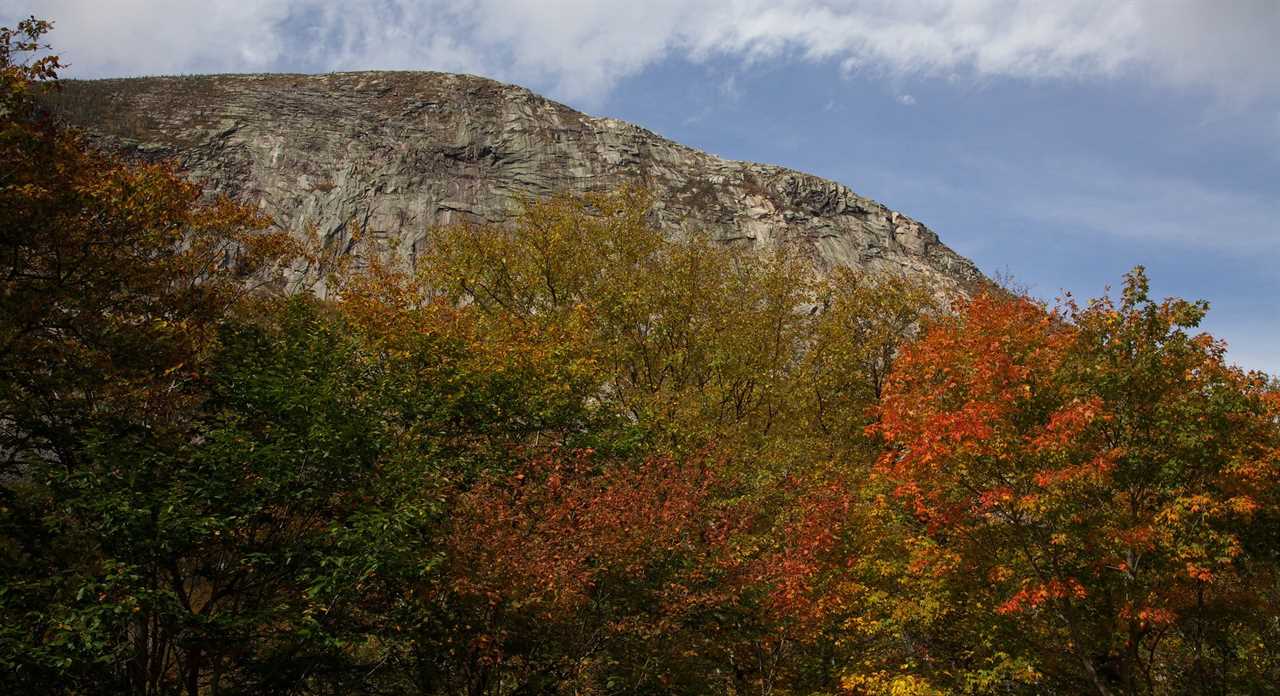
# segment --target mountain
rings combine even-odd
[[[354,222],[382,243],[394,244],[413,260],[435,226],[462,221],[502,222],[525,200],[559,192],[609,189],[628,183],[640,183],[655,192],[653,216],[659,227],[672,236],[699,230],[721,240],[766,248],[780,244],[798,245],[821,271],[842,265],[921,276],[944,290],[962,290],[983,279],[976,266],[944,245],[928,227],[834,182],[781,167],[722,159],[679,144],[624,121],[588,116],[516,86],[474,76],[427,72],[368,72],[319,75],[224,75],[66,81],[53,107],[107,146],[144,159],[174,158],[207,189],[256,203],[280,225],[299,232],[313,224],[329,238],[343,244]]]

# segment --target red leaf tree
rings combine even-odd
[[[1224,362],[1225,345],[1203,334],[1191,335],[1208,305],[1177,300],[1152,301],[1141,268],[1128,275],[1120,303],[1103,298],[1081,306],[1069,300],[1054,312],[1026,299],[984,295],[958,307],[903,353],[887,386],[877,431],[890,445],[877,467],[912,524],[921,558],[915,570],[939,575],[1002,650],[1034,666],[1034,680],[1075,691],[1100,693],[1215,692],[1230,684],[1267,683],[1277,659],[1267,644],[1277,611],[1273,549],[1263,530],[1275,532],[1278,458],[1275,398],[1261,374],[1246,374]]]

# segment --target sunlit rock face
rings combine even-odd
[[[837,183],[782,167],[720,159],[616,119],[590,117],[522,88],[472,76],[425,72],[371,72],[322,75],[251,75],[174,77],[68,82],[55,107],[106,145],[145,158],[176,158],[206,189],[257,204],[280,225],[299,232],[313,226],[334,243],[345,244],[355,226],[412,262],[437,226],[463,221],[504,222],[526,200],[563,192],[607,190],[632,182],[654,192],[653,221],[669,235],[702,233],[727,242],[765,248],[791,244],[804,252],[821,272],[839,266],[905,273],[924,278],[943,291],[964,291],[983,278],[972,263],[946,247],[929,228]]]

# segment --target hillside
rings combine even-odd
[[[653,220],[670,236],[698,229],[718,239],[766,248],[780,244],[800,245],[821,271],[841,266],[907,273],[943,289],[964,288],[983,277],[973,264],[944,245],[929,228],[837,183],[777,166],[725,160],[676,143],[627,122],[588,116],[522,88],[472,76],[425,72],[377,72],[318,75],[235,75],[67,81],[54,106],[74,124],[92,131],[110,146],[146,158],[175,158],[206,188],[258,205],[281,225],[297,232],[313,224],[324,234],[342,244],[352,221],[412,259],[420,252],[431,227],[462,221],[503,222],[523,200],[561,192],[604,190],[639,182],[655,193]]]

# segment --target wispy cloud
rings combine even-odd
[[[743,89],[738,83],[736,75],[731,75],[720,84],[719,91],[722,97],[731,102],[735,102],[741,99],[743,95]]]
[[[1056,168],[1057,176],[1034,191],[1024,191],[1009,199],[1007,206],[1031,219],[1071,226],[1116,237],[1178,245],[1244,257],[1280,254],[1280,201],[1272,197],[1212,187],[1195,179],[1171,175],[1135,174],[1123,172],[1100,162],[1060,162]]]
[[[1194,176],[1130,167],[1104,157],[1049,155],[1032,166],[1005,153],[982,152],[963,145],[939,150],[934,165],[946,175],[884,161],[875,171],[881,186],[915,202],[932,201],[941,209],[959,208],[989,210],[1013,219],[1035,234],[1069,235],[1069,246],[1080,247],[1098,236],[1136,248],[1155,246],[1182,254],[1213,254],[1216,262],[1231,260],[1264,265],[1280,254],[1280,199],[1267,193],[1234,188]],[[1001,239],[988,237],[979,226],[970,238],[953,229],[940,229],[960,251],[977,256],[993,256],[991,247],[1005,243]]]
[[[1077,0],[1069,3],[1038,0],[734,0],[726,3],[703,0],[472,0],[258,0],[252,3],[239,0],[43,0],[38,11],[60,23],[55,41],[84,75],[237,70],[415,68],[478,72],[549,87],[565,98],[600,99],[621,79],[667,57],[727,57],[750,61],[779,55],[835,62],[860,71],[972,78],[1074,79],[1136,75],[1164,84],[1208,89],[1233,99],[1246,100],[1280,95],[1280,42],[1280,4],[1272,0],[1235,0],[1226,4],[1191,0]],[[0,17],[15,18],[31,11],[23,0],[0,0]]]

